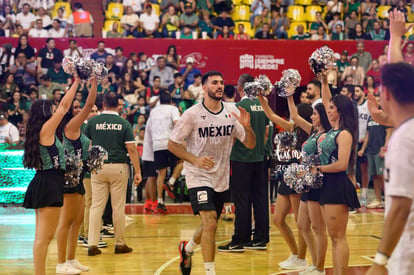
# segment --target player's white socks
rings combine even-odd
[[[193,252],[197,245],[192,238],[186,245],[185,247],[185,251],[189,254],[191,254]]]
[[[169,181],[168,181],[171,186],[173,186],[176,180],[176,178],[172,177],[170,177]]]
[[[215,268],[215,262],[208,262],[204,263],[204,264],[206,275],[216,275]]]
[[[164,204],[164,202],[163,198],[158,198],[157,201],[158,199],[158,203],[163,204]]]
[[[361,195],[364,199],[365,197],[366,199],[367,195],[368,188],[361,188]]]

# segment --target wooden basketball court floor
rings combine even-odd
[[[78,246],[77,257],[82,263],[90,267],[90,271],[81,274],[97,275],[112,274],[120,275],[153,274],[172,275],[180,274],[178,267],[179,263],[178,244],[180,240],[189,240],[194,230],[199,224],[199,217],[189,214],[190,205],[181,205],[177,208],[170,206],[172,212],[185,214],[153,215],[133,214],[142,212],[142,206],[127,206],[127,213],[132,213],[131,217],[133,221],[127,223],[126,232],[127,244],[134,249],[133,253],[127,254],[114,254],[114,239],[104,239],[110,245],[102,250],[103,254],[92,257],[87,257],[87,248]],[[2,207],[0,211],[0,274],[17,275],[26,275],[33,274],[32,261],[32,249],[35,226],[35,213],[18,207]],[[216,273],[230,275],[237,274],[297,274],[297,272],[287,272],[280,269],[277,264],[291,255],[277,229],[272,224],[271,231],[271,238],[267,251],[247,251],[243,253],[216,253]],[[372,263],[382,230],[383,222],[383,211],[379,210],[367,211],[363,210],[355,214],[350,214],[347,233],[350,250],[350,267],[348,275],[363,274]],[[230,240],[233,230],[233,223],[220,220],[216,239],[217,245],[224,244]],[[49,254],[47,262],[47,274],[55,274],[55,268],[57,261],[56,241],[54,239],[49,248]],[[193,269],[192,274],[205,274],[201,252],[198,248],[193,258]],[[332,266],[331,253],[331,246],[329,243],[326,266]],[[294,224],[293,215],[289,215],[287,220],[297,234],[296,226]],[[327,274],[333,274],[328,267]],[[307,255],[308,263],[311,256]]]

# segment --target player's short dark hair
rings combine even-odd
[[[224,95],[228,98],[233,98],[235,94],[235,89],[234,85],[225,85],[224,91]]]
[[[355,88],[360,88],[363,92],[364,89],[362,85],[354,85],[354,90],[355,92]]]
[[[178,72],[174,74],[174,79],[176,79],[178,77],[182,77],[182,74]]]
[[[311,80],[308,84],[312,84],[318,88],[320,91],[321,89],[321,82],[315,79]]]
[[[63,91],[60,89],[54,89],[53,91],[53,95],[57,94],[55,93],[57,92],[61,93]]]
[[[245,84],[251,82],[252,82],[254,81],[254,77],[252,75],[248,74],[243,74],[239,77],[238,84],[242,87],[244,87]]]
[[[414,102],[414,89],[413,91],[414,83],[414,66],[403,62],[388,64],[383,66],[381,74],[381,85],[385,87],[392,95],[398,104],[402,105],[413,104]]]
[[[210,71],[206,73],[202,76],[202,85],[204,85],[208,79],[209,77],[214,76],[221,76],[223,79],[223,75],[220,72],[216,71]]]
[[[160,79],[161,80],[160,76],[154,76],[153,79],[154,82],[156,79]]]
[[[54,40],[53,41],[56,39],[52,38],[48,38],[46,41],[47,45],[50,41]]]
[[[106,92],[104,95],[104,100],[105,106],[109,107],[110,108],[116,108],[118,105],[118,98],[116,93],[111,91],[110,92]]]
[[[159,99],[161,104],[170,104],[171,102],[171,97],[169,93],[164,91],[162,92],[160,92]]]
[[[353,97],[355,92],[354,87],[354,85],[344,85],[343,87],[347,88],[348,94],[349,92],[352,96]]]
[[[103,100],[104,96],[103,94],[99,94],[96,96],[95,105],[97,106],[98,110],[102,110],[103,108]]]

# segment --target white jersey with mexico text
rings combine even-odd
[[[385,168],[384,172],[386,201],[385,210],[385,219],[387,216],[392,204],[392,197],[404,197],[412,200],[411,209],[402,235],[390,259],[388,266],[389,274],[405,274],[403,275],[413,274],[414,270],[414,179],[414,118],[411,118],[394,131],[389,142],[385,159]]]
[[[143,161],[154,162],[154,158],[153,147],[151,132],[151,126],[150,119],[152,118],[149,118],[146,125],[144,138],[143,149],[142,159]]]
[[[239,112],[234,105],[223,103],[221,111],[215,114],[210,112],[201,102],[184,112],[171,134],[170,139],[175,142],[181,144],[186,140],[187,150],[197,157],[206,156],[212,157],[215,164],[213,168],[209,170],[199,168],[186,161],[184,164],[186,171],[186,181],[188,188],[203,187],[205,186],[213,189],[217,192],[223,192],[229,189],[230,159],[230,155],[233,144],[233,139],[236,138],[243,142],[245,139],[245,131],[243,127],[232,114]]]
[[[162,104],[157,106],[151,111],[150,116],[150,123],[147,122],[147,124],[150,124],[150,128],[152,139],[153,147],[153,151],[167,150],[168,146],[168,142],[170,134],[174,127],[174,122],[179,120],[180,117],[178,108],[172,105]]]
[[[357,106],[358,112],[358,122],[359,136],[358,138],[359,142],[363,142],[363,140],[366,135],[367,131],[368,121],[370,114],[368,108],[367,100],[366,102],[365,100],[362,104]]]
[[[317,104],[322,103],[323,103],[322,98],[318,98],[317,100],[315,100],[311,105],[313,109]]]

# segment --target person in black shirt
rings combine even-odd
[[[63,59],[63,54],[59,49],[55,48],[55,40],[52,38],[48,38],[46,41],[46,46],[39,51],[37,58],[37,70],[41,75],[46,74],[49,68],[53,68],[54,66],[54,62],[55,60],[60,61]]]
[[[29,45],[28,40],[28,36],[25,34],[24,34],[19,37],[19,40],[18,45],[16,48],[14,54],[16,60],[17,58],[17,57],[20,52],[24,52],[26,57],[30,63],[35,61],[35,52],[33,47]]]
[[[265,23],[262,27],[262,30],[258,31],[255,35],[255,39],[274,39],[274,35],[270,33],[270,28],[269,24]]]

